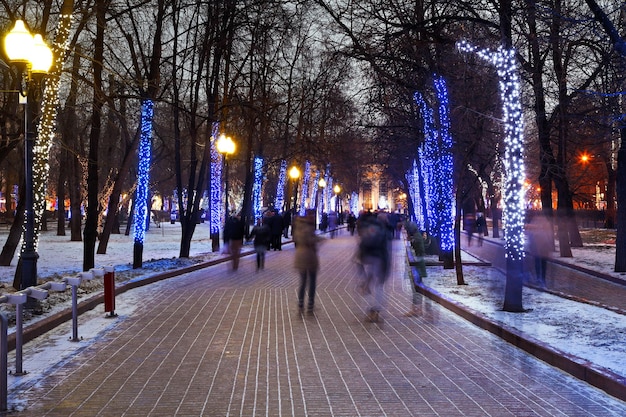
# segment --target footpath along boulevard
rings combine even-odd
[[[19,402],[22,410],[7,415],[42,416],[380,416],[626,416],[626,404],[600,390],[549,365],[467,321],[424,296],[413,296],[404,240],[393,240],[392,272],[386,286],[387,304],[380,323],[366,323],[364,298],[356,289],[360,276],[353,260],[357,239],[344,232],[334,239],[325,239],[320,248],[321,267],[314,315],[299,315],[296,304],[297,272],[292,268],[294,245],[284,245],[282,251],[268,252],[265,269],[257,272],[254,256],[243,257],[238,271],[231,271],[228,261],[128,291],[135,303],[128,314],[124,296],[119,297],[116,321],[107,331],[80,343],[85,344],[69,359],[59,362],[36,382],[9,390],[9,406]]]

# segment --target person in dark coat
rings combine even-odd
[[[356,217],[351,211],[348,215],[347,220],[348,230],[352,236],[354,234],[356,227]]]
[[[256,225],[252,229],[249,236],[249,239],[254,239],[253,243],[256,254],[257,267],[257,271],[264,268],[265,262],[265,256],[270,244],[271,234],[269,226],[260,219],[258,219]]]
[[[230,217],[226,222],[224,230],[224,241],[228,246],[232,259],[232,271],[237,271],[239,264],[239,260],[243,243],[245,232],[244,222],[242,221],[240,213]]]
[[[282,250],[282,236],[284,225],[283,217],[274,210],[271,215],[268,219],[268,225],[270,229],[271,237],[271,243],[270,247],[274,250]]]
[[[296,218],[293,237],[295,246],[295,254],[294,265],[300,276],[300,284],[298,292],[298,308],[302,314],[304,307],[305,295],[308,286],[308,297],[307,312],[312,313],[314,308],[316,288],[316,282],[317,272],[319,268],[318,249],[319,238],[315,232],[315,210],[308,210],[304,216]]]
[[[483,241],[483,236],[486,236],[485,231],[487,226],[486,224],[486,220],[483,213],[482,212],[478,212],[476,216],[475,224],[475,228],[477,233],[478,239],[478,245],[482,247]]]
[[[375,216],[369,216],[364,218],[360,230],[360,241],[358,251],[358,256],[362,269],[363,277],[363,281],[360,287],[367,303],[367,320],[371,322],[378,322],[380,313],[385,302],[384,285],[387,278],[390,266],[389,257],[389,241],[387,231],[386,224]]]
[[[284,237],[288,239],[289,230],[290,225],[291,227],[292,219],[292,213],[289,211],[285,211],[282,216],[284,232]],[[293,228],[292,230],[292,236],[293,234]]]
[[[551,255],[554,249],[554,240],[552,224],[544,215],[538,215],[531,220],[530,224],[527,225],[528,241],[529,251],[534,259],[535,267],[535,277],[539,285],[546,287],[546,282],[547,260]]]

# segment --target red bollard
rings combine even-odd
[[[104,317],[110,318],[118,316],[115,312],[115,286],[114,267],[110,266],[103,268],[105,269],[104,280],[104,303],[105,311],[110,313]]]

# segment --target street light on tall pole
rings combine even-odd
[[[295,215],[297,211],[297,206],[298,184],[298,178],[300,177],[300,173],[299,169],[295,166],[291,166],[293,167],[289,170],[289,176],[292,180],[294,189],[293,194],[292,216],[295,217]]]
[[[35,222],[33,184],[33,151],[35,136],[35,132],[31,132],[28,114],[28,92],[31,87],[35,87],[43,75],[48,73],[52,65],[53,55],[51,50],[44,41],[40,34],[31,34],[22,20],[17,20],[13,28],[4,38],[4,48],[9,61],[19,68],[21,80],[20,93],[20,103],[24,104],[24,128],[25,150],[24,155],[25,177],[25,212],[24,243],[21,255],[21,279],[19,285],[19,290],[37,285],[37,262],[38,256],[35,245]]]
[[[216,145],[217,149],[223,156],[223,169],[225,186],[225,190],[224,194],[225,200],[224,206],[225,208],[225,220],[228,220],[229,210],[228,198],[229,188],[229,177],[228,160],[228,156],[233,154],[235,152],[236,146],[234,142],[229,136],[221,135],[218,139]]]
[[[341,191],[341,187],[337,184],[335,184],[333,188],[333,190],[335,194],[335,210],[338,216],[340,211],[339,195]]]
[[[321,203],[322,211],[323,213],[324,201],[324,197],[323,199],[324,193],[324,188],[325,188],[327,184],[324,178],[323,177],[319,179],[318,184],[318,191],[316,195],[315,207],[316,213],[316,225],[320,215],[318,207],[319,194],[323,195],[322,196]]]

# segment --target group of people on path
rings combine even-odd
[[[354,216],[353,234],[355,229],[359,237],[357,250],[356,261],[361,273],[361,281],[358,287],[364,298],[367,321],[379,322],[381,311],[385,303],[384,285],[390,271],[390,248],[391,240],[396,234],[396,226],[390,224],[388,213],[363,212],[358,219]],[[316,233],[316,210],[307,210],[304,216],[299,216],[293,219],[292,235],[295,248],[294,266],[299,275],[300,281],[297,292],[298,310],[302,313],[310,313],[314,312],[318,270],[320,265],[318,251],[322,237]],[[259,219],[248,235],[245,237],[245,227],[240,215],[235,215],[229,218],[224,229],[224,239],[232,258],[232,269],[237,271],[242,246],[245,239],[252,240],[255,249],[257,271],[264,268],[266,252],[272,248],[281,251],[281,246],[275,242],[277,228],[271,227],[277,224],[284,225],[281,216],[274,212],[269,212],[263,219]],[[279,239],[284,231],[281,227]]]
[[[483,236],[487,236],[488,232],[486,219],[483,212],[479,212],[475,213],[469,213],[464,216],[464,229],[467,234],[467,245],[471,246],[474,233],[476,233],[478,238],[478,245],[482,247],[483,241]]]
[[[232,270],[236,271],[238,268],[240,255],[244,240],[248,241],[253,240],[253,243],[257,258],[257,270],[263,269],[265,264],[265,255],[268,250],[282,250],[282,240],[283,234],[287,235],[289,227],[291,224],[291,217],[290,213],[283,213],[282,215],[275,211],[269,210],[262,219],[258,219],[256,223],[247,236],[245,225],[240,213],[235,214],[231,216],[226,220],[223,237],[224,243],[224,253],[230,254],[232,258]]]

